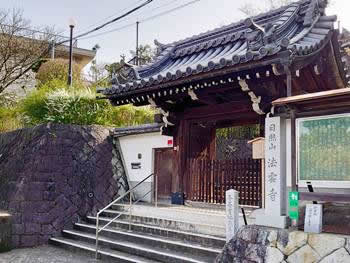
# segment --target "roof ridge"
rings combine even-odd
[[[171,46],[175,46],[175,48],[179,47],[180,45],[187,44],[192,41],[198,41],[202,39],[203,38],[208,37],[211,35],[217,35],[227,33],[226,31],[231,30],[240,26],[244,27],[244,23],[247,18],[245,18],[236,22],[230,23],[230,24],[219,27],[189,37],[166,44],[161,45],[167,47]],[[314,0],[300,0],[286,5],[284,5],[276,9],[270,10],[260,14],[251,17],[254,21],[258,23],[259,22],[258,20],[263,18],[267,16],[268,14],[272,15],[273,14],[283,13],[287,8],[293,5],[302,5],[309,2],[311,2]]]

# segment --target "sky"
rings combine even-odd
[[[90,49],[97,43],[101,47],[98,51],[97,58],[98,63],[111,63],[120,60],[120,55],[125,54],[130,58],[129,51],[136,47],[136,21],[140,21],[166,11],[191,2],[194,3],[169,13],[140,23],[139,30],[139,44],[153,44],[155,39],[162,43],[169,43],[225,25],[246,18],[239,8],[248,3],[258,6],[262,6],[263,0],[153,0],[152,3],[129,16],[97,32],[99,33],[119,29],[113,32],[86,39],[78,39],[78,47]],[[146,0],[100,0],[94,1],[86,0],[1,0],[0,9],[6,9],[19,8],[23,10],[24,17],[30,20],[33,26],[53,26],[64,35],[68,35],[69,21],[74,18],[75,24],[74,33],[82,33],[99,25],[106,21],[124,13]],[[326,12],[329,15],[337,14],[342,26],[350,29],[350,0],[333,0]]]

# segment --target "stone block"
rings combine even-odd
[[[266,251],[266,247],[261,245],[253,244],[248,244],[244,254],[244,259],[258,263],[263,263],[264,261]]]
[[[309,245],[305,245],[299,249],[294,253],[289,256],[286,260],[289,263],[314,263],[318,262],[321,258],[320,257],[316,252],[316,251],[312,249]]]
[[[13,224],[12,227],[12,234],[15,235],[19,235],[24,234],[25,230],[24,224]]]
[[[320,263],[349,263],[350,261],[350,256],[346,249],[344,248],[340,248],[331,254],[321,260]]]
[[[9,205],[8,208],[9,212],[14,213],[19,212],[21,207],[21,202],[17,201],[12,201],[8,203],[10,204]]]
[[[257,238],[259,233],[259,228],[254,226],[249,226],[247,227],[243,227],[239,229],[238,233],[238,237],[243,240],[250,243],[256,243]]]
[[[290,255],[299,248],[303,246],[307,243],[308,236],[306,233],[298,231],[297,231],[289,233],[288,242],[285,246],[284,242],[280,242],[282,241],[278,239],[277,248],[281,250],[282,253],[289,256]]]
[[[326,234],[309,234],[308,244],[318,253],[321,257],[322,258],[334,251],[342,247],[344,247],[345,243],[345,238],[335,237],[337,236]]]
[[[37,191],[42,191],[40,192],[47,190],[47,183],[43,182],[31,182],[28,186],[27,184],[27,189],[32,192]]]
[[[41,191],[37,191],[33,189],[34,190],[27,189],[26,193],[25,197],[26,195],[26,200],[33,201],[42,201],[43,199],[43,192]]]
[[[271,263],[279,263],[283,261],[284,260],[284,256],[282,252],[278,249],[274,247],[267,247],[266,251],[265,260],[264,262]]]
[[[41,228],[41,233],[45,235],[50,235],[56,232],[56,231],[51,224],[46,224],[48,225],[42,225]]]
[[[34,215],[32,210],[26,210],[26,211],[22,213],[22,222],[25,223],[30,223],[34,222]]]
[[[53,222],[52,225],[54,228],[55,229],[58,231],[62,231],[64,227],[64,217],[60,217],[56,218]]]
[[[50,211],[54,206],[54,202],[52,201],[42,201],[44,202],[40,202],[39,206],[38,204],[37,212],[40,213],[45,213]]]
[[[276,247],[277,245],[278,232],[275,230],[270,230],[267,239],[269,246]]]
[[[21,242],[20,240],[21,247],[33,247],[38,245],[38,236],[36,235],[22,235],[21,238]]]
[[[52,182],[55,176],[54,173],[46,172],[37,172],[32,176],[33,180],[40,182]]]
[[[52,215],[49,213],[35,213],[32,218],[33,218],[33,222],[41,224],[47,224],[51,223],[53,219],[52,220]]]
[[[12,216],[12,220],[14,224],[22,224],[22,214],[20,213],[13,213]]]
[[[38,245],[43,245],[48,244],[48,242],[51,236],[49,235],[39,235],[38,238]]]
[[[41,228],[40,224],[34,223],[25,223],[25,234],[36,234],[40,233],[41,229]]]
[[[256,219],[255,224],[258,225],[262,226],[273,227],[277,228],[284,229],[286,228],[288,223],[287,221],[287,217],[285,216],[272,215],[266,214],[262,214],[264,215],[259,215]]]
[[[71,217],[73,214],[77,213],[77,212],[79,209],[72,204],[65,212],[65,214],[67,217]]]
[[[270,243],[268,239],[269,235],[270,235],[270,231],[268,230],[262,229],[261,228],[259,232],[258,230],[258,235],[256,240],[256,244],[264,245],[268,245]]]
[[[20,236],[18,235],[12,235],[12,248],[18,248],[20,245]]]
[[[54,201],[56,198],[57,197],[57,193],[53,191],[44,191],[43,194],[43,200],[48,201]]]

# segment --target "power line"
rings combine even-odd
[[[93,24],[84,28],[84,29],[78,31],[76,32],[80,32],[88,29],[98,24],[103,22],[104,21],[121,13],[135,5],[140,3],[144,0],[136,0],[138,1],[134,1],[134,3],[125,8],[124,8],[116,13],[113,14],[105,18],[100,20]]]
[[[158,17],[163,16],[193,4],[202,0],[194,0],[192,1],[177,7],[171,9],[146,18],[139,20],[140,23],[146,22],[154,19]],[[92,38],[115,32],[120,31],[129,27],[131,27],[135,25],[135,22],[133,22],[123,26],[107,31],[97,34],[89,36],[90,37],[79,38],[79,40],[83,40]]]
[[[110,24],[111,24],[133,13],[143,7],[151,3],[154,0],[147,0],[147,1],[140,5],[123,14],[123,15],[118,16],[118,17],[111,20],[95,28],[84,33],[80,34],[79,35],[75,37],[75,39],[86,36],[87,35],[94,32],[99,30]]]
[[[159,9],[170,5],[180,0],[173,0],[167,3],[154,8],[150,10],[147,10],[147,12],[152,12]],[[136,23],[135,22],[131,23],[130,23],[124,26],[119,27],[115,29],[112,30],[116,30],[111,32],[119,31],[119,30],[133,26]],[[141,2],[142,0],[141,1],[137,1],[137,3]],[[100,35],[101,34],[97,34],[96,36]],[[83,39],[88,39],[86,38],[80,38]],[[112,16],[107,17],[109,18]],[[89,28],[92,26],[87,27]],[[107,32],[109,32],[108,30]]]
[[[140,20],[140,23],[143,22],[149,21],[156,18],[173,12],[188,6],[200,1],[202,0],[194,0],[192,1],[177,7],[169,10],[167,11],[165,11],[153,16]]]

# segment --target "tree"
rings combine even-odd
[[[270,10],[276,9],[282,6],[287,5],[291,3],[297,1],[295,0],[266,0],[262,1],[258,1],[263,3],[262,6],[264,7],[261,7],[248,3],[244,5],[237,9],[240,11],[248,17],[257,15],[257,14],[269,11]]]
[[[41,58],[48,55],[51,43],[58,40],[53,28],[35,28],[31,26],[30,21],[24,18],[22,10],[15,9],[11,10],[0,10],[0,93],[1,93],[12,84],[23,84],[29,79],[33,79],[33,74],[30,74],[32,67],[38,64]]]
[[[66,59],[59,58],[57,59],[51,59],[41,65],[35,77],[38,82],[38,87],[40,87],[51,81],[55,81],[56,80],[61,81],[65,83],[67,83],[68,79],[68,75],[67,75],[69,64],[68,60]],[[82,77],[81,75],[82,67],[78,64],[74,62],[72,63],[73,71],[73,82],[78,85],[83,83],[82,82]]]
[[[145,44],[147,45],[139,45],[138,50],[138,65],[143,65],[147,63],[151,62],[155,54],[155,49],[150,46],[151,45]],[[130,50],[130,53],[133,58],[136,58],[136,53],[134,50]]]

